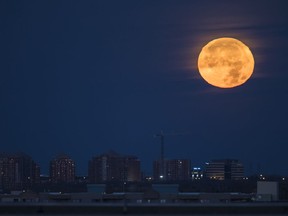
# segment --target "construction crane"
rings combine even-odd
[[[164,177],[164,135],[162,130],[159,134],[155,134],[154,138],[155,137],[160,137],[160,177],[159,175],[160,179],[163,179]]]
[[[192,132],[188,131],[180,133],[172,132],[174,133],[163,133],[162,129],[160,132],[160,133],[154,135],[155,138],[159,137],[160,139],[160,173],[159,178],[160,180],[164,180],[165,179],[164,158],[164,137],[167,136],[176,136],[189,134]]]

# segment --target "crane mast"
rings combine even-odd
[[[160,177],[159,175],[160,180],[163,180],[165,176],[164,167],[164,135],[162,131],[160,133],[155,135],[156,137],[160,137]]]

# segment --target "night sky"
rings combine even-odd
[[[233,158],[238,159],[244,163],[247,174],[258,173],[288,175],[288,39],[288,1],[272,0],[213,1],[170,0],[102,0],[32,1],[0,0],[0,152],[25,152],[41,165],[42,172],[47,174],[49,161],[60,153],[66,153],[76,161],[77,175],[86,175],[88,160],[95,156],[111,150],[124,154],[131,154],[140,157],[143,169],[148,175],[152,170],[152,161],[160,157],[160,140],[153,136],[163,130],[165,137],[165,158],[186,158],[191,160],[193,166],[203,166],[205,162],[212,159]],[[250,47],[255,59],[255,69],[251,79],[243,85],[232,89],[219,89],[208,84],[200,77],[197,67],[197,59],[202,47],[210,41],[219,37],[235,37]]]

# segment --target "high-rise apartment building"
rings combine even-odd
[[[171,160],[164,160],[163,163],[163,175],[161,172],[161,160],[157,160],[153,162],[153,172],[154,180],[157,181],[181,181],[190,180],[191,178],[191,164],[190,160],[186,159],[173,159]]]
[[[90,183],[95,183],[111,181],[140,181],[141,177],[140,160],[135,156],[128,156],[120,155],[112,151],[95,157],[93,157],[89,162],[88,175]]]
[[[55,183],[71,183],[75,181],[75,163],[69,156],[62,154],[64,155],[60,155],[54,159],[50,162],[50,177],[52,182]]]
[[[17,190],[28,189],[32,187],[36,184],[40,182],[40,168],[33,160],[30,156],[29,156],[22,153],[18,154],[0,154],[0,189],[5,190]]]
[[[237,160],[226,159],[224,160],[212,160],[211,162],[207,163],[206,162],[205,174],[206,178],[218,180],[239,180],[243,179],[244,175],[244,167],[242,163]]]

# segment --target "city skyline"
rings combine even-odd
[[[269,175],[282,176],[278,173],[271,174],[263,172],[258,168],[253,171],[252,172],[251,167],[244,168],[242,161],[235,158],[215,158],[207,159],[205,163],[201,164],[197,163],[193,164],[191,159],[185,158],[164,158],[163,163],[163,168],[161,168],[161,158],[151,160],[150,162],[151,166],[148,172],[144,169],[140,158],[136,155],[124,154],[111,150],[97,154],[93,154],[90,158],[85,158],[87,161],[85,169],[80,171],[77,167],[78,162],[67,154],[62,152],[54,156],[47,162],[49,169],[44,171],[42,166],[29,155],[23,152],[14,153],[0,152],[0,158],[18,158],[20,157],[29,158],[35,162],[39,170],[38,172],[43,176],[50,176],[53,183],[64,181],[70,182],[69,181],[77,176],[92,176],[92,179],[108,179],[112,180],[110,176],[125,176],[129,180],[129,172],[131,172],[131,179],[139,179],[145,176],[150,177],[157,181],[168,180],[171,174],[170,178],[178,180],[185,179],[192,179],[194,169],[205,172],[210,163],[213,164],[214,162],[222,164],[223,163],[239,163],[243,167],[241,172],[243,176]],[[103,158],[107,167],[112,166],[112,167],[119,166],[118,168],[113,168],[116,174],[108,174],[110,177],[99,177],[104,174],[99,170],[95,172],[91,170],[91,167],[98,167],[102,169],[103,165]],[[128,165],[130,160],[133,172],[127,170],[120,170]],[[132,174],[135,172],[135,167],[137,175]],[[185,173],[189,169],[189,174]],[[179,170],[176,172],[177,166]],[[91,171],[95,173],[91,175]],[[110,170],[105,172],[111,172]],[[121,177],[117,177],[118,180]]]
[[[138,155],[143,171],[148,173],[152,166],[152,161],[160,158],[160,139],[154,136],[164,131],[165,158],[182,158],[190,159],[192,164],[199,166],[209,160],[220,158],[235,158],[242,161],[248,173],[259,171],[269,174],[288,175],[288,144],[288,102],[286,98],[288,93],[288,69],[287,65],[288,33],[288,2],[284,0],[265,0],[221,1],[205,0],[187,1],[147,0],[143,1],[125,0],[121,1],[91,0],[25,1],[3,0],[0,4],[0,54],[1,58],[0,71],[0,149],[4,152],[24,152],[29,155],[48,173],[49,161],[63,151],[77,162],[76,172],[82,175],[86,173],[88,160],[92,155],[112,150],[129,155]],[[222,37],[237,38],[250,48],[255,61],[255,67],[251,78],[244,84],[236,88],[224,89],[213,87],[201,78],[197,66],[197,60],[203,46],[213,39]]]
[[[0,192],[3,193],[14,190],[21,191],[64,191],[76,192],[85,191],[92,187],[101,188],[107,187],[110,190],[123,191],[127,185],[131,190],[135,186],[133,190],[139,190],[155,184],[170,185],[180,184],[187,189],[189,188],[195,190],[199,190],[199,186],[203,192],[207,190],[213,191],[217,184],[222,185],[225,190],[232,187],[237,187],[240,189],[242,185],[253,186],[258,181],[274,181],[281,182],[285,185],[287,182],[288,176],[259,174],[245,175],[245,168],[240,160],[234,159],[221,159],[211,160],[202,167],[193,167],[189,159],[160,159],[153,162],[153,175],[146,175],[142,171],[141,166],[141,162],[137,156],[131,155],[121,155],[116,152],[111,151],[92,157],[87,165],[89,172],[85,175],[79,175],[74,171],[78,164],[66,154],[62,154],[50,160],[49,175],[41,174],[41,167],[35,162],[31,156],[22,153],[14,154],[0,154]]]

